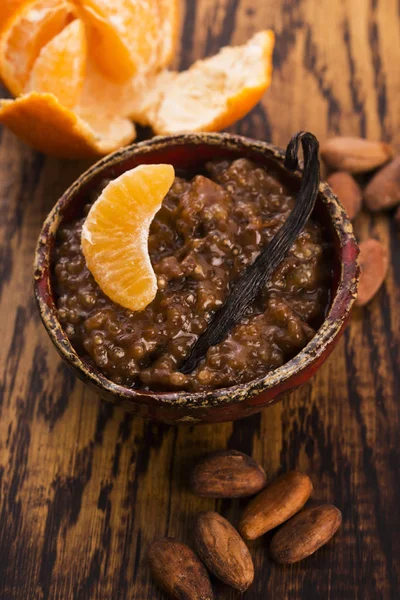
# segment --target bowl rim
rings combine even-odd
[[[197,392],[178,391],[168,392],[154,392],[127,388],[113,382],[81,358],[74,349],[57,318],[51,286],[51,251],[64,209],[83,185],[87,184],[103,170],[140,155],[170,146],[207,144],[212,145],[224,145],[224,150],[236,150],[245,149],[266,154],[283,166],[284,150],[267,142],[229,133],[184,133],[167,136],[158,136],[123,148],[99,160],[77,178],[57,201],[43,223],[35,251],[34,266],[34,293],[41,319],[48,334],[62,357],[85,381],[89,380],[98,390],[132,403],[142,402],[165,407],[200,409],[212,406],[220,407],[235,404],[282,384],[297,375],[323,355],[345,324],[357,295],[359,268],[357,257],[359,251],[351,223],[344,209],[326,182],[320,182],[319,192],[326,207],[339,243],[338,259],[341,267],[336,292],[332,298],[330,308],[322,324],[310,342],[294,357],[280,367],[255,380],[226,388]],[[292,176],[299,178],[302,172],[298,170]]]

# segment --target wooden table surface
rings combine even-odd
[[[88,164],[48,158],[27,148],[8,131],[0,132],[1,251],[0,272],[0,365],[1,371],[0,446],[0,598],[8,600],[54,599],[69,600],[156,600],[164,597],[152,583],[144,555],[153,538],[168,535],[190,543],[193,518],[199,510],[216,509],[235,522],[244,503],[198,499],[186,489],[188,468],[199,455],[218,448],[234,448],[251,454],[263,464],[270,478],[293,467],[311,474],[317,499],[334,503],[343,511],[343,525],[336,539],[314,556],[291,567],[278,567],[267,558],[268,540],[262,538],[251,545],[256,571],[255,581],[245,599],[350,599],[397,600],[400,596],[400,396],[399,352],[400,342],[400,238],[388,216],[361,214],[355,227],[359,240],[372,235],[389,247],[392,259],[387,282],[368,308],[354,312],[351,323],[333,355],[309,384],[256,416],[235,423],[177,428],[138,420],[103,402],[80,383],[59,359],[39,320],[31,290],[32,258],[41,223],[58,196]],[[390,141],[400,150],[399,0],[200,0],[188,0],[182,23],[179,68],[187,68],[194,59],[215,53],[223,44],[244,42],[255,30],[270,27],[276,32],[273,83],[263,102],[231,131],[285,145],[292,133],[300,129],[312,130],[320,139],[340,133]],[[238,594],[215,582],[215,597],[219,600],[239,598]]]

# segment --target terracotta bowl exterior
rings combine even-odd
[[[205,134],[184,134],[168,137],[159,137],[124,148],[104,158],[79,177],[57,202],[45,221],[39,237],[34,263],[34,291],[43,324],[60,355],[82,380],[105,399],[145,418],[171,423],[198,423],[232,421],[255,413],[277,400],[279,396],[304,384],[319,368],[335,347],[348,320],[357,292],[359,270],[357,259],[359,250],[347,215],[327,184],[321,183],[316,208],[317,217],[327,228],[334,244],[334,278],[330,307],[323,323],[314,337],[302,351],[281,367],[259,379],[229,388],[197,393],[179,392],[154,393],[125,388],[112,382],[78,356],[67,337],[57,317],[51,278],[52,259],[57,231],[61,222],[79,215],[88,193],[105,177],[114,178],[127,170],[144,163],[172,163],[176,169],[194,169],[208,160],[217,159],[246,157],[262,165],[280,170],[285,177],[293,178],[295,185],[299,185],[301,173],[284,173],[283,165],[284,151],[268,143],[228,134]]]

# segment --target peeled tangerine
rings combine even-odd
[[[150,224],[161,205],[163,200],[174,180],[174,167],[165,164],[141,165],[126,172],[108,184],[91,208],[83,226],[81,240],[83,253],[89,270],[102,290],[110,299],[124,307],[134,311],[143,310],[154,298],[157,291],[157,283],[148,252],[148,239]]]
[[[271,81],[274,34],[270,31],[259,32],[242,46],[223,48],[216,56],[196,62],[189,70],[179,73],[160,69],[170,60],[176,43],[178,9],[176,0],[120,0],[114,3],[97,0],[21,0],[19,8],[12,14],[0,39],[0,76],[11,92],[18,97],[14,100],[0,100],[0,121],[34,148],[48,154],[70,158],[92,157],[107,154],[134,140],[136,133],[132,120],[144,125],[150,125],[158,135],[186,131],[216,131],[228,126],[245,115],[261,98]],[[115,80],[128,77],[124,82]]]

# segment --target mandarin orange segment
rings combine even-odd
[[[52,39],[47,45],[43,47],[33,67],[28,84],[27,89],[41,93],[52,93],[67,107],[73,108],[78,101],[83,85],[87,54],[86,45],[85,27],[81,20],[77,19],[65,27],[63,31]]]
[[[65,26],[75,18],[73,12],[72,5],[63,0],[37,0],[23,5],[10,21],[0,40],[0,75],[9,90],[16,96],[23,92],[33,65],[41,50],[51,39],[62,31]]]
[[[274,35],[272,31],[262,31],[253,36],[247,43],[242,46],[224,48],[215,56],[195,63],[189,70],[179,73],[172,83],[161,92],[156,110],[150,115],[149,123],[157,134],[162,134],[189,131],[217,131],[230,125],[241,118],[255,106],[270,85],[272,69],[272,54],[274,43]]]
[[[148,250],[148,239],[150,224],[161,205],[163,200],[174,180],[174,170],[171,165],[163,164],[141,165],[125,173],[110,183],[103,191],[90,210],[83,226],[81,240],[83,253],[88,267],[103,292],[113,301],[133,311],[143,310],[154,298],[157,292],[157,281],[152,267]]]
[[[21,6],[33,0],[1,0],[0,9],[0,35],[3,30],[8,26],[9,21]]]
[[[125,81],[138,72],[147,71],[153,66],[157,64],[158,40],[160,33],[156,0],[94,0],[73,0],[81,11],[82,16],[88,27],[89,43],[98,66],[110,79],[117,81]]]
[[[159,69],[165,67],[172,61],[177,47],[179,31],[179,0],[157,0],[157,6],[160,32],[159,41],[158,61],[157,66]]]
[[[69,158],[79,158],[101,156],[109,153],[132,141],[136,135],[134,125],[128,120],[118,117],[102,119],[93,115],[86,115],[87,121],[75,112],[62,105],[54,95],[32,92],[13,100],[0,100],[0,122],[8,127],[17,135],[28,144],[39,151],[57,156]]]

